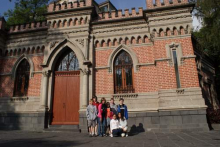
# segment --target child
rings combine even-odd
[[[101,134],[100,129],[101,131],[101,128],[97,126],[100,126],[100,121],[98,117],[97,119],[97,125],[95,127],[95,132],[96,136],[100,135]],[[97,115],[98,113],[98,107],[100,103],[97,101],[97,97],[95,96],[93,96],[92,100],[93,98],[93,105],[96,106],[97,110]]]
[[[114,102],[114,98],[111,98],[110,102],[110,106],[112,111],[114,114],[118,114],[117,110],[117,106]]]
[[[128,119],[128,112],[127,107],[124,103],[124,99],[122,98],[120,98],[119,102],[120,104],[118,106],[118,113],[121,113],[122,118],[124,118],[125,117],[127,121]]]
[[[88,105],[86,113],[88,122],[89,132],[90,134],[89,135],[90,137],[95,136],[96,136],[95,133],[95,127],[97,124],[97,119],[96,121],[97,117],[97,110],[96,106],[92,105],[93,101],[92,98],[89,102],[89,105]]]
[[[124,116],[123,118],[121,114],[122,113],[118,113],[119,121],[119,129],[120,127],[123,131],[124,132],[120,135],[123,137],[125,136],[128,137],[127,129],[128,131],[127,122],[127,121]]]
[[[110,136],[112,137],[116,137],[120,136],[123,130],[120,128],[119,127],[119,120],[118,122],[116,114],[113,114],[113,118],[110,122],[110,126],[111,134]]]
[[[110,127],[110,122],[112,118],[113,114],[112,110],[111,112],[112,107],[111,109],[110,104],[108,101],[106,105],[107,105],[107,134],[111,135],[109,134],[111,134]]]
[[[98,116],[100,120],[99,128],[100,126],[101,128],[101,132],[99,133],[102,133],[98,135],[101,136],[106,136],[105,132],[106,134],[106,124],[107,110],[106,100],[107,99],[103,98],[101,99],[101,103],[98,108]]]

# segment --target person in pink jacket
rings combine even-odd
[[[106,99],[104,98],[102,98],[101,101],[101,103],[98,107],[98,116],[100,120],[99,126],[101,129],[101,131],[99,135],[100,136],[102,137],[107,135],[105,134],[106,132],[106,125],[107,111]]]

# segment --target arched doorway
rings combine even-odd
[[[78,125],[79,123],[79,106],[80,86],[80,78],[79,63],[75,53],[70,49],[68,48],[60,57],[57,61],[54,71],[54,86],[53,107],[53,115],[51,124],[54,125]]]
[[[115,94],[122,93],[134,93],[134,89],[133,70],[133,62],[131,56],[125,51],[123,50],[119,52],[115,59],[114,64],[114,88]]]

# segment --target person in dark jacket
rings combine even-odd
[[[120,98],[118,108],[117,110],[119,114],[120,112],[123,119],[123,117],[125,117],[127,121],[128,119],[128,111],[127,107],[124,103],[124,99],[122,98]]]
[[[106,100],[107,99],[103,98],[101,99],[101,103],[98,108],[98,117],[100,121],[99,126],[100,128],[101,126],[101,134],[98,135],[100,136],[106,136],[106,123],[107,119],[106,121],[107,113],[107,109]]]

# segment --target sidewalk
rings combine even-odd
[[[70,132],[36,132],[14,131],[0,131],[0,147],[77,147],[75,146],[84,147],[220,147],[220,131],[202,132],[189,132],[167,133],[161,133],[147,132],[138,134],[124,138],[98,137],[94,137],[90,138],[87,134],[74,133]]]

